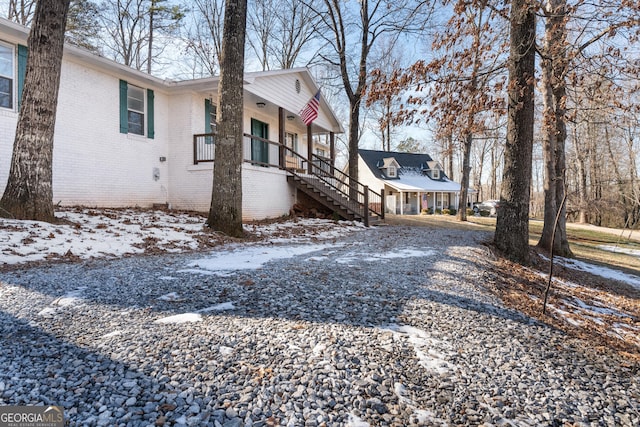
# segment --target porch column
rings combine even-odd
[[[433,214],[437,213],[435,212],[437,208],[437,198],[435,190],[433,193]]]
[[[307,152],[307,163],[308,165],[307,170],[310,175],[313,174],[313,166],[312,161],[313,147],[312,124],[311,122],[307,127],[307,143],[308,147]]]
[[[285,151],[284,147],[285,143],[285,113],[283,108],[279,106],[278,115],[278,140],[280,144],[279,149],[279,165],[282,170],[285,166]]]
[[[335,151],[335,134],[334,132],[330,132],[330,154],[331,164],[333,168],[335,165],[336,152]],[[333,170],[332,173],[333,175]]]
[[[400,192],[400,215],[404,215],[404,197],[403,192]]]
[[[459,193],[455,193],[455,209],[458,210],[460,209],[460,202],[459,198],[460,194]]]
[[[420,214],[421,212],[421,193],[419,192],[417,192],[417,214]]]

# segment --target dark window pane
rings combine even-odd
[[[7,108],[12,108],[13,106],[12,100],[13,98],[12,80],[6,78],[0,77],[0,107]]]
[[[132,111],[128,111],[128,132],[133,134],[144,135],[144,115],[140,113]]]

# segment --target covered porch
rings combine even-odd
[[[453,209],[458,210],[462,207],[470,206],[473,190],[469,189],[466,202],[460,200],[460,185],[452,181],[444,182],[434,181],[428,188],[408,185],[401,182],[391,182],[387,181],[385,184],[385,200],[386,212],[399,215],[416,215],[422,212],[431,213],[441,213],[446,209]]]

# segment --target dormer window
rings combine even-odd
[[[398,169],[400,168],[400,164],[392,156],[387,158],[383,158],[382,161],[378,161],[377,165],[386,178],[398,178]]]
[[[439,180],[440,178],[440,170],[438,169],[433,169],[431,172],[432,178],[436,180]]]

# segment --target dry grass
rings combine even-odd
[[[483,286],[501,298],[505,305],[518,310],[543,322],[589,342],[596,348],[614,349],[622,354],[630,365],[640,366],[640,290],[626,283],[555,265],[551,284],[546,313],[543,313],[544,294],[548,283],[549,262],[547,255],[535,248],[542,229],[542,222],[532,221],[530,226],[531,266],[522,266],[500,257],[489,242],[487,244],[496,255],[493,260],[487,260],[487,270]],[[601,247],[606,245],[624,249],[640,249],[640,245],[629,237],[623,238],[619,230],[597,230],[568,224],[568,237],[572,251],[577,259],[593,264],[598,264],[636,275],[640,274],[640,257],[605,250]],[[495,218],[473,217],[466,223],[458,222],[455,217],[438,215],[404,217],[392,216],[386,219],[389,224],[435,227],[443,227],[470,230],[495,231]]]

